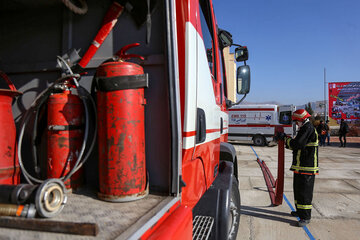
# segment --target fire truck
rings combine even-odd
[[[15,239],[83,239],[83,236],[68,234],[65,228],[62,233],[49,233],[50,228],[47,222],[57,221],[56,229],[69,222],[76,222],[79,229],[89,223],[95,224],[97,228],[94,239],[235,239],[238,231],[240,216],[240,199],[236,152],[233,146],[227,142],[228,130],[228,109],[237,102],[228,96],[248,93],[250,84],[250,69],[246,62],[248,58],[247,48],[234,43],[231,34],[217,25],[212,0],[86,1],[32,1],[20,0],[2,3],[0,11],[1,27],[0,69],[5,72],[23,94],[13,103],[13,111],[19,137],[18,155],[22,164],[21,183],[35,176],[44,180],[50,172],[42,169],[56,166],[49,157],[49,131],[74,131],[84,127],[83,142],[91,142],[97,135],[97,141],[102,142],[101,127],[106,128],[107,120],[100,120],[105,113],[98,114],[98,126],[90,125],[95,121],[91,110],[85,109],[85,120],[67,127],[59,126],[46,120],[50,111],[42,101],[35,99],[60,78],[63,72],[57,65],[55,56],[62,56],[63,63],[74,71],[68,79],[78,78],[81,88],[91,92],[94,79],[99,79],[96,85],[98,95],[106,88],[110,88],[108,99],[112,96],[115,88],[122,94],[128,88],[143,89],[144,95],[135,98],[134,102],[143,106],[143,152],[145,164],[142,168],[142,190],[123,201],[121,196],[115,196],[100,191],[110,188],[102,179],[109,178],[118,184],[126,165],[114,173],[100,169],[114,159],[108,158],[99,164],[102,148],[84,146],[84,152],[87,158],[82,167],[83,180],[79,188],[68,194],[68,199],[60,215],[36,223],[37,231],[18,230],[27,223],[1,228],[1,233]],[[111,87],[99,81],[103,78],[113,78],[113,76],[103,76],[100,69],[115,61],[113,56],[120,49],[118,56],[124,62],[131,62],[144,69],[135,74],[142,76],[143,84],[120,89],[115,87],[124,83],[116,80]],[[104,147],[112,147],[121,153],[135,147],[135,138],[142,134],[125,135],[115,126],[115,136],[105,142]],[[223,55],[224,49],[234,46],[234,60],[241,64],[237,69],[236,74],[227,72]],[[133,108],[112,107],[110,100],[101,108],[98,104],[96,112],[111,109],[110,114],[120,110],[122,115],[129,115]],[[139,172],[141,154],[138,150],[126,160],[132,171]],[[85,52],[89,45],[98,49],[85,65],[74,60],[74,55],[87,56]],[[99,28],[110,23],[110,31],[105,39],[96,39]],[[72,94],[73,91],[54,86],[47,97],[60,93]],[[141,120],[129,119],[126,127],[138,126]],[[105,15],[109,11],[118,11],[117,16],[109,20]],[[27,109],[38,110],[34,117],[27,117]],[[128,174],[129,189],[136,180]],[[118,102],[132,101],[127,95]],[[37,108],[30,102],[44,104]],[[25,124],[37,126],[28,130]],[[76,88],[74,84],[67,83],[69,88]],[[69,110],[71,114],[81,110]],[[98,96],[97,104],[103,99]],[[137,46],[131,49],[123,46]],[[121,162],[117,159],[114,167]],[[85,99],[92,98],[89,93]],[[25,219],[30,223],[34,219]],[[59,112],[64,114],[65,108]]]

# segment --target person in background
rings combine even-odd
[[[316,130],[319,136],[320,144],[318,145],[322,146],[325,146],[326,132],[325,126],[322,120],[320,120],[320,124],[317,126]]]
[[[344,121],[343,117],[341,120],[339,132],[339,139],[341,144],[340,147],[346,147],[346,135],[349,131],[349,129],[348,124]]]
[[[294,172],[293,181],[293,187],[296,210],[291,212],[291,215],[300,218],[297,226],[302,227],[310,223],[314,185],[315,181],[315,175],[318,175],[319,171],[318,160],[318,135],[313,125],[308,118],[312,116],[305,110],[303,109],[298,109],[293,113],[292,118],[296,123],[299,128],[299,130],[295,138],[288,137],[283,133],[278,133],[277,139],[284,139],[285,147],[293,151],[293,158],[290,170]]]
[[[329,120],[326,120],[325,126],[326,134],[327,145],[329,146],[330,144],[330,133]]]

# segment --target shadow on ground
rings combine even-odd
[[[346,144],[346,148],[360,148],[360,143],[349,142]],[[236,146],[253,146],[255,145],[250,143],[232,142],[228,142]],[[334,143],[329,144],[331,145],[325,145],[325,147],[332,147],[332,148],[336,147],[340,147],[340,143],[336,142]],[[277,143],[273,142],[271,142],[266,146],[258,146],[261,147],[273,147],[277,146]],[[322,146],[321,146],[322,148],[324,147]]]
[[[237,142],[229,141],[229,143],[234,145],[237,146],[256,146],[254,145],[254,144],[246,142]],[[267,145],[263,146],[257,146],[255,147],[272,147],[277,146],[277,143],[273,142],[271,142]]]
[[[297,219],[293,220],[283,217],[291,217],[290,213],[286,213],[278,211],[264,209],[264,208],[255,207],[247,206],[241,206],[241,215],[245,215],[260,218],[269,220],[274,221],[282,222],[290,224],[292,226],[297,226]]]
[[[360,148],[360,143],[349,142],[347,143],[346,144],[346,148]],[[337,147],[338,148],[340,147],[340,143],[334,142],[336,143],[330,143],[330,145],[320,146],[318,146],[322,148],[326,148],[328,147],[333,148]]]

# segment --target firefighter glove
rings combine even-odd
[[[286,138],[286,134],[283,132],[278,132],[275,137],[275,140],[279,141],[280,140],[284,140]]]

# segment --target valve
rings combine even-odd
[[[120,61],[124,61],[128,59],[134,58],[138,58],[142,60],[144,60],[144,57],[136,54],[127,54],[126,51],[127,51],[131,48],[136,47],[140,45],[139,43],[132,43],[134,44],[130,44],[123,47],[117,52],[116,51],[115,55],[114,55],[116,59]]]

